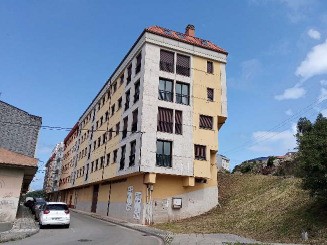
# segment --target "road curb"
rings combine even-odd
[[[91,213],[79,210],[74,209],[70,209],[71,211],[82,214],[98,219],[118,225],[123,227],[141,232],[142,232],[148,235],[155,236],[161,240],[165,244],[170,244],[172,241],[174,237],[173,233],[170,233],[165,231],[150,227],[136,224],[130,223],[123,221],[116,220],[109,217],[98,215],[100,214]]]
[[[19,229],[20,226],[23,221],[24,223],[24,220],[22,219],[17,219],[16,221],[15,219],[13,226],[11,230],[2,232],[0,234],[0,243],[2,243],[10,241],[20,240],[26,238],[35,234],[39,232],[39,228],[35,225],[34,224],[35,228],[27,229]],[[34,220],[33,221],[35,224]]]

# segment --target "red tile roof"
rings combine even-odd
[[[34,158],[21,154],[14,152],[8,150],[3,148],[0,148],[0,164],[12,165],[16,165],[29,166],[37,167],[38,160]]]
[[[181,33],[171,30],[157,26],[153,26],[146,28],[145,31],[165,37],[166,37],[179,41],[197,46],[207,49],[211,50],[228,55],[228,52],[218,46],[207,40],[201,39],[197,37],[189,36],[183,33]]]

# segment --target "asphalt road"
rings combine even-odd
[[[71,212],[71,224],[69,229],[58,227],[49,227],[40,230],[40,232],[32,236],[19,241],[9,242],[5,244],[12,245],[16,244],[29,245],[59,245],[63,244],[76,245],[101,244],[111,245],[125,245],[132,244],[149,245],[164,244],[159,238],[147,235],[143,233],[100,220],[81,214]]]

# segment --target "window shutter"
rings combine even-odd
[[[175,114],[175,134],[182,134],[182,111],[177,111],[176,109]]]
[[[167,51],[163,50],[160,50],[160,70],[161,70],[173,73],[174,71],[174,53],[172,52]]]

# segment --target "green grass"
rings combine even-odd
[[[230,233],[239,235],[265,242],[290,242],[297,243],[301,242],[301,232],[305,229],[309,234],[309,242],[313,244],[327,244],[327,211],[325,207],[314,202],[307,192],[300,189],[300,180],[296,178],[288,178],[272,176],[254,175],[242,175],[218,174],[219,190],[219,202],[221,206],[213,209],[205,214],[183,220],[155,225],[157,228],[164,229],[177,233]]]

